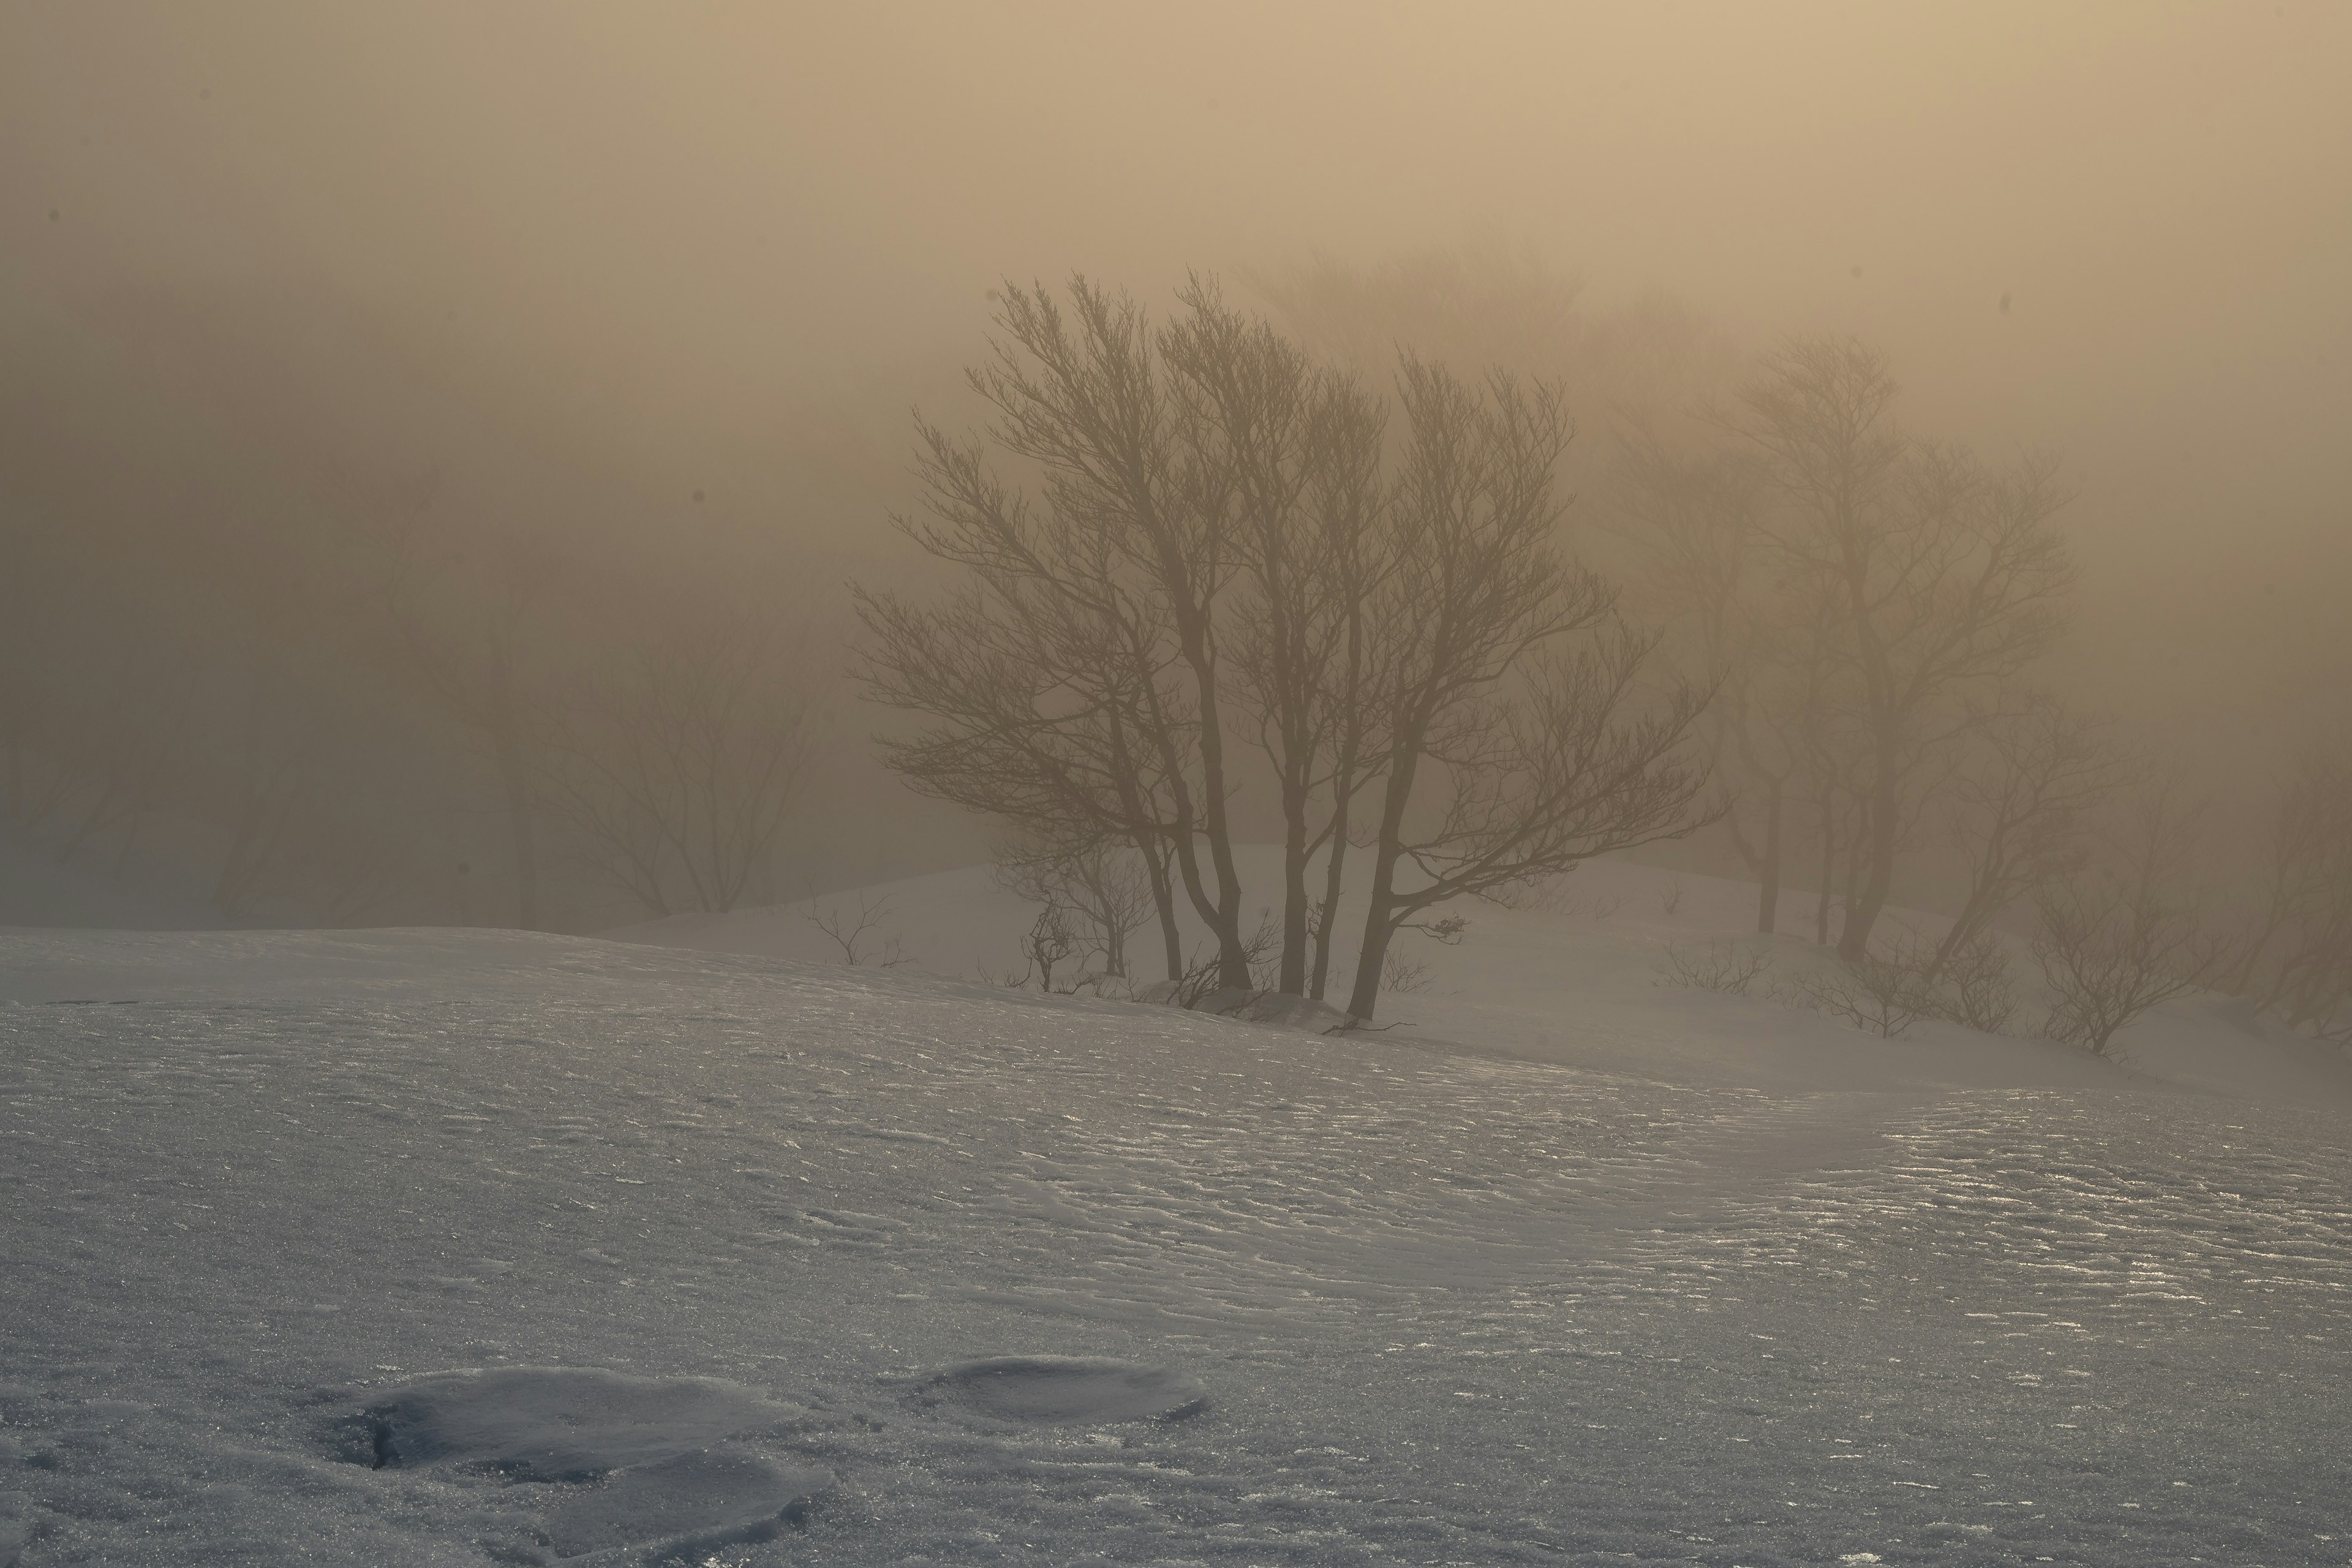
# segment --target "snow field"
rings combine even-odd
[[[1475,930],[1407,1023],[1487,1026],[1478,1055],[1397,1033],[1328,1037],[1116,1004],[740,955],[490,932],[161,935],[16,932],[0,942],[0,1185],[11,1195],[0,1313],[0,1555],[43,1563],[2303,1563],[2351,1562],[2352,1163],[2333,1104],[2224,1098],[2002,1044],[1948,1072],[1927,1045],[1867,1051],[1769,1003],[1659,994],[1640,957],[1655,933],[1555,910]],[[532,1469],[549,1431],[586,1427],[588,1456]],[[417,1412],[487,1384],[453,1440]]]

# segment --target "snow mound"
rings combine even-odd
[[[782,1467],[751,1454],[722,1451],[687,1454],[614,1473],[603,1486],[581,1490],[548,1511],[549,1543],[559,1559],[660,1542],[701,1547],[766,1539],[804,1514],[808,1497],[831,1483],[830,1474],[810,1467]]]
[[[520,1483],[553,1483],[556,1491],[545,1500],[543,1542],[558,1560],[657,1544],[676,1552],[767,1539],[805,1515],[808,1499],[832,1482],[830,1473],[813,1467],[778,1464],[732,1441],[805,1425],[806,1412],[719,1380],[642,1378],[595,1369],[526,1367],[435,1374],[384,1391],[362,1410],[375,1468],[442,1466]]]
[[[730,1438],[804,1425],[807,1414],[734,1384],[704,1379],[654,1380],[593,1369],[519,1368],[432,1374],[383,1392],[365,1407],[376,1467],[451,1464],[488,1470],[516,1480],[575,1482],[698,1451]]]
[[[1207,1410],[1207,1393],[1195,1380],[1179,1371],[1113,1359],[1040,1356],[985,1358],[951,1366],[923,1379],[919,1391],[927,1403],[950,1405],[1000,1420],[1024,1423],[1103,1423],[1147,1419],[1184,1420]]]
[[[1238,1020],[1328,1033],[1343,1032],[1358,1022],[1344,1011],[1326,1003],[1267,990],[1223,989],[1210,993],[1198,1003],[1193,1010]]]

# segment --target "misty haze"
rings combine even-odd
[[[2352,1564],[2352,9],[2337,5],[1197,5],[19,4],[0,17],[0,1568],[75,1564]]]

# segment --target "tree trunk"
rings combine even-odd
[[[1889,895],[1896,846],[1899,809],[1899,780],[1889,760],[1882,757],[1870,802],[1868,850],[1864,879],[1855,901],[1850,903],[1839,942],[1839,955],[1850,963],[1858,963],[1866,955],[1869,935]]]
[[[1278,990],[1286,994],[1304,996],[1307,984],[1307,943],[1308,911],[1306,805],[1303,790],[1293,791],[1286,781],[1286,832],[1284,867],[1285,887]]]
[[[1350,1016],[1366,1021],[1373,1016],[1381,986],[1386,952],[1394,931],[1377,899],[1368,918],[1348,1010]],[[1375,887],[1384,884],[1388,878],[1377,868],[1383,856],[1376,857]]]
[[[1218,895],[1215,906],[1219,948],[1219,987],[1247,990],[1252,984],[1247,955],[1239,934],[1242,888],[1234,858],[1228,820],[1220,719],[1212,678],[1204,682],[1201,696],[1200,738],[1204,795],[1203,824],[1208,835],[1212,863],[1218,877]]]
[[[1819,889],[1815,922],[1815,938],[1817,945],[1829,946],[1829,915],[1835,868],[1836,826],[1833,799],[1825,792],[1821,806],[1820,820],[1822,852],[1818,886]]]
[[[1782,785],[1778,778],[1770,780],[1766,799],[1767,818],[1759,880],[1758,931],[1768,936],[1775,932],[1782,868],[1784,801]]]
[[[1344,772],[1333,780],[1335,798],[1328,847],[1324,890],[1316,926],[1316,946],[1308,994],[1313,1000],[1322,1001],[1327,995],[1330,958],[1343,879],[1345,855],[1349,847],[1348,816],[1353,789],[1351,778]]]
[[[1394,928],[1390,919],[1396,867],[1402,856],[1402,829],[1417,771],[1419,750],[1417,735],[1413,743],[1393,748],[1374,861],[1364,935],[1348,1010],[1356,1018],[1369,1020],[1374,1014],[1382,977],[1382,964]]]
[[[1137,850],[1143,856],[1163,944],[1167,980],[1172,983],[1181,980],[1184,973],[1180,930],[1177,921],[1173,889],[1167,862],[1155,845],[1139,837]]]

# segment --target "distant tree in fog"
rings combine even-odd
[[[1364,374],[1385,377],[1401,346],[1465,374],[1491,367],[1559,386],[1570,412],[1591,426],[1612,412],[1664,418],[1732,384],[1743,361],[1735,341],[1711,319],[1673,298],[1653,291],[1622,303],[1596,303],[1577,271],[1556,265],[1533,247],[1473,239],[1360,265],[1327,256],[1290,267],[1251,271],[1245,279],[1272,307],[1280,324],[1311,353]]]
[[[456,721],[490,765],[499,794],[516,879],[518,926],[538,930],[540,864],[535,795],[541,742],[533,732],[528,642],[555,569],[553,554],[530,534],[481,530],[467,537],[431,536],[413,526],[389,534],[389,559],[381,592],[404,654],[407,674],[436,705]]]
[[[2106,724],[2066,710],[2056,699],[2035,693],[1981,716],[1973,723],[1974,745],[1950,782],[1952,831],[1968,873],[1968,891],[1928,965],[1928,978],[1936,979],[2011,905],[2076,870],[2086,856],[2085,841],[2095,816],[2121,785],[2126,762]]]
[[[2053,997],[2044,1034],[2105,1055],[2121,1029],[2163,1003],[2216,983],[2232,957],[2229,943],[2208,929],[2192,870],[2200,812],[2179,805],[2168,787],[2136,805],[2121,829],[2106,838],[2103,853],[2079,870],[2042,888],[2036,898],[2039,923],[2031,947]]]
[[[548,809],[572,828],[593,867],[654,914],[730,910],[760,884],[783,823],[798,795],[807,753],[809,704],[797,651],[767,605],[699,601],[625,638],[605,657],[576,665],[568,693],[549,715]]]
[[[1645,607],[1663,616],[1676,634],[1675,648],[1694,677],[1716,690],[1704,722],[1731,842],[1759,880],[1758,931],[1769,935],[1777,926],[1791,782],[1801,762],[1801,736],[1823,699],[1821,618],[1792,614],[1767,575],[1763,473],[1748,454],[1730,449],[1677,451],[1647,428],[1635,428],[1622,439],[1604,494],[1605,526],[1628,548]]]
[[[2327,1038],[2352,1042],[2352,767],[2341,757],[2315,751],[2304,754],[2279,782],[2262,863],[2263,900],[2245,939],[2244,951],[2226,988],[2236,994],[2253,994],[2260,1008],[2287,1026]]]
[[[2050,520],[2065,500],[2053,459],[2032,455],[2003,469],[1990,468],[1958,449],[1904,436],[1890,418],[1895,386],[1881,353],[1851,338],[1796,339],[1765,360],[1765,374],[1747,390],[1730,426],[1763,458],[1777,504],[1767,534],[1781,582],[1822,610],[1833,632],[1861,756],[1847,791],[1858,819],[1840,954],[1858,963],[1888,897],[1905,831],[1925,810],[1924,793],[1953,745],[1970,731],[1983,695],[2015,677],[2055,641],[2074,567]]]

